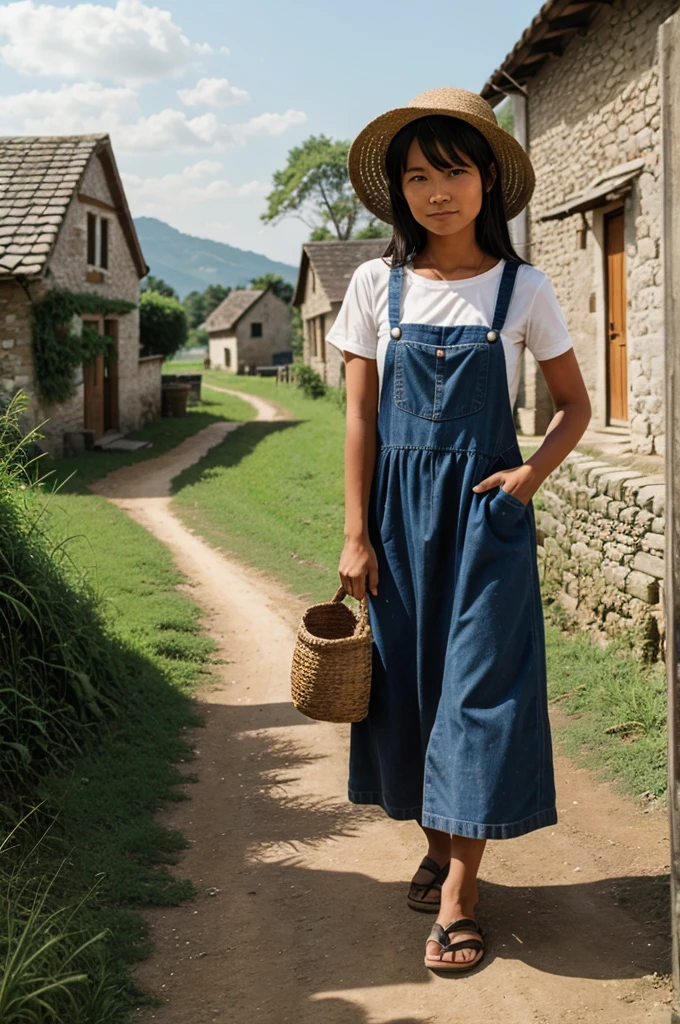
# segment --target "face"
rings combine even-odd
[[[479,169],[466,155],[457,152],[464,165],[451,164],[444,170],[437,169],[427,161],[417,140],[413,140],[409,149],[405,172],[402,178],[402,191],[415,220],[429,231],[439,235],[448,235],[458,232],[474,221],[481,209],[484,188]],[[490,177],[487,188],[491,187],[496,176],[495,163],[490,164]]]

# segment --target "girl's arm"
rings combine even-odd
[[[591,407],[589,397],[572,347],[562,354],[553,358],[538,361],[555,405],[555,413],[547,429],[545,438],[537,450],[519,467],[494,473],[472,488],[477,492],[482,492],[499,485],[526,504],[547,477],[574,448],[582,436],[591,418]]]
[[[339,564],[339,573],[342,584],[347,593],[359,600],[365,595],[367,575],[370,592],[377,596],[378,572],[377,557],[368,537],[367,520],[368,502],[376,455],[376,432],[378,397],[377,361],[344,351],[347,406],[346,415],[345,462],[345,542]]]

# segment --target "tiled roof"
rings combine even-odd
[[[240,289],[232,291],[208,317],[201,327],[207,331],[229,330],[233,328],[241,317],[264,293],[266,289]]]
[[[303,253],[292,303],[297,306],[302,300],[302,287],[310,263],[330,302],[339,302],[343,299],[350,279],[355,269],[363,262],[381,256],[390,240],[385,237],[376,239],[361,239],[342,241],[324,241],[304,243],[302,247]]]
[[[101,152],[115,204],[120,213],[123,229],[141,277],[148,273],[125,198],[107,133],[70,136],[0,137],[0,278],[20,274],[32,276],[42,272],[54,245],[70,200],[77,190],[89,161],[96,149]]]
[[[40,272],[54,243],[68,205],[96,145],[105,135],[38,137],[0,137],[0,277],[12,273],[36,274]]]

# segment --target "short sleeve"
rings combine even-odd
[[[562,310],[558,302],[550,279],[546,276],[535,293],[529,313],[525,337],[526,346],[538,361],[553,358],[566,352],[573,345]]]
[[[369,358],[376,358],[378,339],[378,334],[374,314],[373,293],[370,274],[366,270],[365,265],[360,265],[354,271],[335,321],[326,336],[326,340],[341,350],[357,354]]]

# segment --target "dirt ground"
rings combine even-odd
[[[180,587],[206,610],[205,623],[226,663],[215,667],[215,679],[196,696],[206,724],[188,734],[197,756],[186,768],[200,779],[183,787],[190,799],[163,807],[155,817],[160,824],[182,830],[192,844],[170,870],[197,883],[201,894],[175,908],[142,908],[156,946],[153,954],[132,969],[140,985],[165,1000],[163,1006],[138,1010],[140,1024],[289,1024],[487,1024],[643,1024],[669,1020],[670,920],[668,885],[669,851],[667,815],[619,797],[562,756],[555,754],[559,823],[512,840],[488,841],[480,872],[478,918],[487,939],[487,958],[471,973],[438,978],[423,966],[424,942],[435,917],[410,911],[405,902],[407,884],[426,848],[416,822],[392,822],[379,809],[355,807],[346,801],[348,727],[312,722],[294,710],[290,701],[290,659],[304,603],[270,578],[223,556],[185,528],[170,510],[170,479],[240,425],[222,422],[209,427],[157,459],[118,470],[92,488],[122,508],[168,546],[188,582]],[[257,397],[231,391],[256,406],[259,419],[282,418],[282,410]]]

